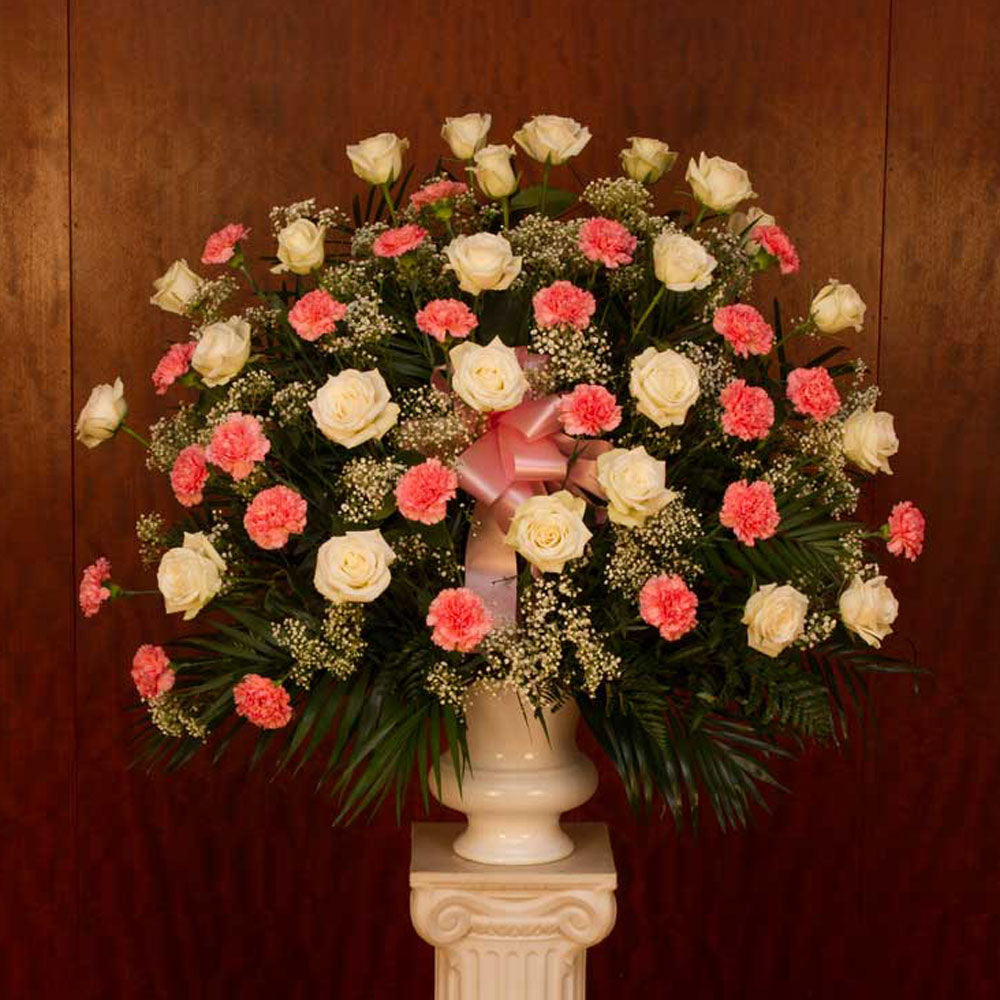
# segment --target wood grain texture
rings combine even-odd
[[[5,611],[0,636],[0,996],[66,996],[71,988],[75,942],[74,769],[75,763],[73,626],[75,614],[71,492],[68,91],[65,4],[46,0],[6,3],[0,18],[0,329],[3,343],[0,403],[0,587]]]
[[[763,205],[794,235],[804,262],[802,275],[769,284],[796,315],[830,274],[859,287],[872,319],[852,346],[881,370],[886,406],[895,412],[904,448],[873,509],[909,495],[928,510],[932,543],[918,568],[891,563],[904,611],[900,624],[937,675],[916,698],[890,678],[874,757],[858,744],[846,756],[815,752],[781,774],[794,790],[744,835],[677,837],[667,825],[635,823],[605,763],[599,796],[576,817],[611,820],[621,883],[618,929],[589,958],[592,997],[647,992],[745,998],[942,997],[953,983],[971,998],[994,996],[997,894],[983,846],[1000,825],[990,783],[997,779],[998,627],[989,604],[998,525],[983,506],[998,490],[993,462],[1000,356],[987,319],[998,302],[996,29],[986,0],[944,13],[919,0],[892,8],[888,0],[827,2],[713,3],[711,17],[691,5],[558,0],[478,10],[457,3],[331,2],[283,10],[261,0],[155,7],[112,0],[69,0],[69,13],[46,0],[0,16],[0,82],[30,100],[0,100],[3,169],[0,253],[17,250],[0,283],[5,346],[3,412],[2,480],[22,487],[4,502],[5,592],[31,587],[22,628],[1,631],[0,697],[18,712],[0,732],[0,835],[11,844],[33,840],[30,864],[4,865],[0,914],[0,995],[119,1000],[138,998],[425,996],[432,958],[407,923],[407,830],[385,814],[368,827],[331,830],[331,808],[307,780],[246,773],[238,756],[215,770],[206,758],[176,777],[132,772],[129,661],[137,643],[162,639],[172,630],[156,599],[75,619],[69,589],[80,566],[106,552],[122,580],[150,581],[133,556],[135,515],[174,503],[128,439],[76,456],[74,558],[70,517],[70,419],[94,382],[124,377],[136,427],[163,412],[147,378],[166,342],[182,335],[186,324],[147,305],[151,281],[178,255],[196,263],[206,233],[237,219],[255,228],[251,251],[269,254],[267,208],[315,194],[322,202],[344,202],[361,186],[351,177],[343,146],[385,128],[408,135],[419,173],[434,167],[444,115],[490,109],[497,142],[538,111],[571,114],[590,125],[595,138],[562,183],[617,170],[617,153],[629,134],[660,135],[683,154],[658,196],[676,205],[687,155],[719,153],[747,165]],[[70,400],[66,28],[71,116],[73,383]],[[67,683],[77,631],[76,694]],[[46,339],[22,337],[43,316]],[[961,597],[941,608],[941,583]]]
[[[928,516],[928,545],[916,567],[889,556],[883,561],[902,605],[897,631],[913,640],[917,656],[934,673],[915,698],[880,698],[881,730],[866,792],[865,920],[873,935],[892,927],[875,959],[873,974],[903,996],[996,995],[1000,988],[1000,874],[991,848],[1000,827],[998,715],[1000,711],[1000,617],[996,612],[996,566],[1000,546],[998,441],[1000,437],[1000,354],[996,318],[1000,310],[1000,109],[996,101],[1000,72],[995,53],[1000,40],[996,4],[975,1],[948,9],[931,3],[894,4],[880,374],[885,408],[896,414],[901,446],[893,478],[879,481],[876,508],[882,518],[899,499],[914,499]],[[942,76],[931,64],[955,68]],[[921,954],[934,954],[935,962],[918,961]]]

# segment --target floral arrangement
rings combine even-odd
[[[737,210],[756,196],[742,167],[704,152],[686,168],[690,196],[679,209],[656,210],[652,189],[678,158],[663,141],[634,137],[621,155],[624,176],[592,180],[577,196],[550,181],[591,139],[588,129],[568,118],[539,115],[513,135],[518,147],[488,143],[489,114],[447,119],[441,133],[452,155],[408,195],[407,141],[387,132],[346,148],[354,172],[369,188],[348,211],[307,201],[270,211],[275,243],[269,274],[253,273],[248,254],[257,234],[241,223],[228,224],[206,240],[199,274],[179,259],[155,283],[152,304],[189,322],[151,374],[155,393],[177,392],[182,400],[143,437],[127,425],[122,382],[95,387],[80,416],[76,435],[90,448],[124,431],[144,444],[148,468],[169,477],[175,516],[145,513],[136,524],[141,557],[152,568],[167,614],[192,623],[134,653],[131,676],[149,715],[147,761],[180,764],[210,737],[221,750],[244,725],[259,729],[258,757],[279,736],[281,765],[320,757],[346,818],[394,793],[401,809],[414,776],[425,800],[444,747],[464,766],[463,698],[472,683],[514,685],[530,709],[574,699],[639,809],[663,802],[680,822],[706,797],[723,825],[742,822],[772,776],[765,762],[807,740],[838,741],[853,707],[863,709],[866,673],[910,667],[880,650],[898,611],[879,558],[920,555],[925,521],[912,502],[898,503],[874,531],[854,517],[864,479],[889,470],[898,440],[860,361],[843,361],[844,345],[815,342],[864,325],[865,304],[853,286],[830,280],[799,319],[769,318],[747,301],[760,272],[796,273],[801,265],[792,239],[761,209]],[[156,591],[124,590],[102,556],[84,571],[79,604],[90,617],[108,600]]]

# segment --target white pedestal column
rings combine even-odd
[[[435,1000],[585,1000],[585,950],[605,938],[615,923],[616,872],[605,825],[593,823],[569,824],[564,828],[576,845],[575,851],[563,860],[543,865],[501,867],[476,863],[458,857],[450,848],[463,824],[414,823],[410,879],[412,921],[419,935],[436,948]]]

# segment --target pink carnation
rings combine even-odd
[[[772,486],[763,480],[748,484],[744,479],[731,484],[725,491],[719,522],[733,530],[739,540],[751,548],[757,540],[772,537],[780,523],[780,516],[777,509]]]
[[[458,478],[454,470],[444,465],[437,459],[431,458],[420,464],[410,468],[400,479],[395,489],[395,497],[399,511],[405,518],[427,524],[435,524],[445,518],[447,502],[456,497]]]
[[[248,674],[232,688],[237,713],[253,724],[266,729],[277,729],[287,725],[291,718],[292,712],[289,694],[282,686],[271,680],[257,674]]]
[[[464,302],[454,299],[434,299],[416,314],[415,320],[419,329],[440,342],[444,341],[447,335],[459,338],[467,337],[478,325],[478,319],[472,311]]]
[[[713,317],[713,327],[716,332],[723,336],[732,347],[735,353],[746,358],[751,354],[760,355],[770,352],[774,336],[772,328],[754,307],[743,304],[736,304],[722,307],[716,310]]]
[[[176,498],[182,506],[191,507],[201,503],[203,499],[203,489],[209,475],[207,466],[205,449],[199,445],[193,444],[182,449],[178,454],[170,473],[170,483]]]
[[[744,379],[734,379],[721,391],[719,399],[724,408],[722,423],[725,432],[747,441],[766,438],[773,423],[775,414],[773,402],[765,390],[761,388],[747,385]]]
[[[79,604],[85,617],[92,617],[98,613],[103,603],[111,597],[111,591],[102,584],[111,578],[111,564],[108,558],[101,556],[94,563],[84,569],[79,589]]]
[[[236,243],[250,235],[250,230],[242,224],[234,223],[227,225],[218,231],[210,235],[205,245],[201,259],[203,264],[224,264],[233,257]]]
[[[574,285],[570,281],[560,280],[537,292],[533,298],[535,320],[539,327],[546,328],[562,325],[569,325],[579,330],[586,328],[596,308],[594,296],[589,292]]]
[[[298,300],[289,312],[288,317],[290,325],[303,340],[312,342],[324,335],[333,332],[337,323],[347,316],[347,306],[335,299],[327,292],[321,289],[317,289],[308,293]]]
[[[792,401],[797,411],[822,422],[839,411],[841,404],[841,398],[829,372],[825,367],[796,368],[788,374],[786,393],[788,399]]]
[[[248,506],[243,519],[244,526],[251,540],[261,548],[271,550],[283,547],[288,541],[290,534],[301,534],[305,529],[307,517],[307,503],[301,495],[287,487],[280,485],[263,490],[256,495]]]
[[[591,261],[603,263],[606,267],[614,269],[621,265],[631,263],[638,239],[631,234],[625,226],[615,220],[599,217],[589,219],[582,224],[579,232],[578,245],[583,254]]]
[[[176,672],[168,666],[170,662],[163,647],[157,645],[145,644],[140,646],[133,657],[131,675],[139,695],[144,699],[151,699],[168,692],[174,685]]]
[[[157,395],[163,395],[174,382],[189,371],[191,358],[197,345],[195,341],[184,343],[176,343],[171,345],[154,369],[151,377]]]
[[[798,272],[800,265],[800,259],[793,244],[785,232],[777,225],[756,226],[753,230],[753,240],[769,254],[778,260],[781,274],[788,274]]]
[[[464,183],[448,180],[443,180],[425,185],[411,194],[411,204],[418,208],[423,208],[445,199],[455,198],[467,192],[469,187]]]
[[[244,479],[251,473],[256,462],[262,461],[270,449],[270,442],[264,434],[258,417],[236,412],[216,428],[205,454],[209,462],[218,466],[237,480]]]
[[[679,575],[661,575],[650,579],[643,586],[639,596],[640,617],[648,624],[659,629],[660,635],[668,641],[676,641],[693,629],[697,623],[698,598]]]
[[[427,230],[415,224],[410,224],[397,228],[388,230],[379,235],[373,244],[373,254],[377,257],[394,258],[412,251],[422,243],[428,235]]]
[[[889,540],[887,546],[889,552],[903,556],[911,561],[915,561],[922,551],[925,535],[925,518],[919,509],[910,501],[903,501],[894,506],[888,519],[888,528]]]
[[[442,590],[431,603],[427,614],[426,623],[433,628],[431,640],[442,649],[466,652],[473,650],[492,628],[492,619],[479,596],[467,587]]]
[[[596,436],[614,429],[621,423],[622,409],[617,403],[616,397],[601,385],[579,384],[568,394],[562,397],[559,407],[559,417],[566,434],[575,435]]]

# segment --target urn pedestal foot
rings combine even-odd
[[[586,950],[606,937],[616,921],[616,872],[605,825],[593,823],[567,824],[564,829],[576,846],[574,852],[562,860],[543,865],[501,867],[471,862],[456,855],[451,848],[462,824],[414,823],[410,877],[412,922],[422,938],[436,948],[434,1000],[584,1000]]]

